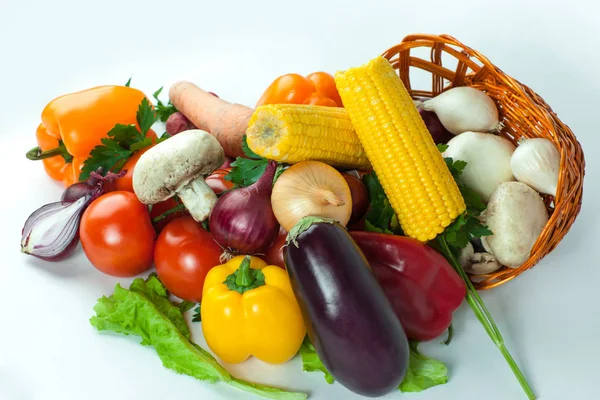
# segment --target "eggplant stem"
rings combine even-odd
[[[477,292],[469,278],[458,262],[450,249],[448,244],[444,237],[438,236],[437,240],[444,255],[464,281],[467,287],[466,300],[487,333],[503,355],[527,396],[531,400],[535,400],[536,396],[519,367],[506,347],[503,338],[487,308]]]
[[[341,206],[345,205],[345,203],[342,198],[341,198],[331,191],[329,190],[322,190],[320,194],[322,195],[322,205],[326,205],[330,204],[336,206]]]

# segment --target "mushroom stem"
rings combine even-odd
[[[217,201],[217,196],[209,186],[205,183],[203,175],[190,182],[177,192],[179,197],[190,213],[193,218],[198,222],[200,222],[207,218],[212,210]]]

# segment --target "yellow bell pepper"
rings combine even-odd
[[[298,351],[306,334],[306,330],[300,309],[293,293],[287,273],[282,268],[266,264],[262,259],[251,256],[236,256],[225,264],[211,268],[204,281],[201,310],[202,328],[207,345],[219,358],[228,363],[241,363],[252,355],[265,362],[273,364],[283,363],[291,359]]]

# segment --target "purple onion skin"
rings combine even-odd
[[[419,112],[436,144],[445,144],[455,136],[453,134],[446,130],[435,113],[430,111],[427,111],[420,109]]]
[[[190,121],[180,112],[175,112],[169,116],[166,122],[166,132],[172,136],[184,131],[196,128],[191,121]]]
[[[223,169],[231,167],[231,165],[235,160],[234,158],[227,156],[225,156],[225,160],[223,164],[219,167],[219,169]]]
[[[96,184],[91,185],[87,181],[75,183],[66,188],[61,197],[61,201],[64,203],[70,203],[75,201],[84,196],[95,189]]]
[[[272,183],[277,165],[275,161],[270,161],[262,177],[254,184],[245,188],[241,188],[230,191],[220,197],[212,211],[209,221],[210,230],[218,244],[224,248],[236,253],[249,254],[265,253],[270,247],[278,235],[280,227],[272,210],[271,201]]]
[[[73,254],[79,243],[79,234],[78,232],[73,238],[67,247],[59,254],[53,257],[45,257],[37,255],[32,255],[42,260],[49,262],[58,262],[68,258]]]
[[[21,249],[25,254],[31,255],[40,259],[53,262],[60,261],[70,256],[76,248],[79,242],[79,223],[82,215],[85,210],[93,201],[104,193],[104,183],[108,182],[123,176],[126,171],[116,174],[110,172],[105,176],[100,175],[101,169],[96,172],[93,172],[87,181],[76,183],[70,186],[64,191],[60,202],[50,203],[39,208],[30,215],[26,221],[22,230]],[[39,246],[34,246],[33,249],[24,250],[29,244],[32,232],[38,222],[46,218],[51,218],[54,213],[52,210],[56,212],[71,206],[82,197],[86,197],[85,201],[81,206],[77,213],[70,219],[71,225],[65,224],[62,229],[61,233],[62,237],[53,244],[53,246],[48,245],[45,251]],[[57,253],[51,256],[45,255],[49,252],[47,249],[51,249],[50,253]]]

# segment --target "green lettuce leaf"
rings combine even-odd
[[[410,342],[410,348],[409,365],[404,379],[398,389],[403,392],[420,392],[437,385],[444,384],[448,382],[448,371],[446,365],[441,361],[422,355],[417,348],[418,342]],[[324,375],[325,380],[330,384],[334,383],[334,378],[327,370],[318,356],[307,335],[300,350],[303,366],[303,370],[308,372],[317,371],[321,371]]]
[[[441,361],[422,355],[417,348],[418,343],[412,342],[410,345],[409,367],[404,379],[399,388],[403,392],[419,392],[438,385],[447,383],[448,379],[448,371],[446,365]]]
[[[188,375],[200,380],[211,382],[222,381],[242,390],[276,400],[298,400],[307,398],[305,393],[288,392],[280,389],[243,381],[230,375],[209,352],[189,340],[190,334],[181,311],[181,303],[171,303],[168,299],[168,292],[155,276],[151,275],[147,280],[139,278],[134,281],[128,290],[117,284],[111,297],[102,296],[94,308],[96,315],[90,319],[91,324],[100,331],[106,330],[129,335],[136,335],[142,338],[141,344],[154,347],[164,366],[178,373]]]
[[[309,372],[316,371],[320,371],[324,373],[325,380],[330,384],[334,384],[334,378],[327,370],[321,361],[316,352],[314,348],[307,335],[300,349],[300,353],[303,365],[303,370]]]

